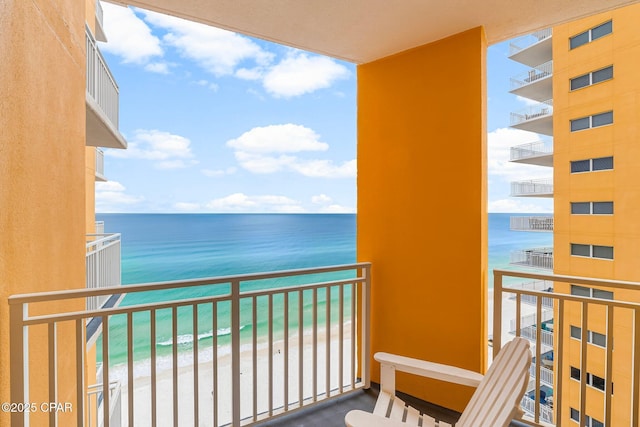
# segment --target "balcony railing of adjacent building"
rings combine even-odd
[[[97,46],[96,40],[87,26],[85,29],[86,39],[86,59],[87,63],[86,82],[87,92],[96,102],[116,129],[119,127],[119,90],[115,80],[101,53]]]
[[[540,379],[541,383],[549,387],[554,387],[553,378],[553,370],[543,366],[540,366]],[[530,367],[530,376],[535,379],[536,377],[536,367],[534,362]]]
[[[536,141],[531,143],[521,144],[510,148],[510,161],[515,162],[530,163],[548,166],[553,166],[552,160],[553,152],[553,143],[550,141]],[[539,159],[543,157],[549,157],[551,161],[543,163],[532,161],[531,160]]]
[[[104,221],[96,221],[95,224],[95,234],[101,235],[99,234],[104,234],[105,225]]]
[[[73,415],[79,425],[86,425],[89,408],[85,403],[88,390],[85,384],[86,330],[89,319],[101,319],[102,339],[96,344],[96,353],[101,355],[103,368],[98,389],[101,397],[99,408],[112,408],[114,380],[122,384],[122,425],[169,423],[176,425],[242,425],[270,418],[369,387],[369,352],[370,263],[339,266],[106,288],[10,296],[11,398],[17,402],[29,402],[30,369],[29,352],[38,351],[48,355],[49,373],[58,371],[58,357],[55,350],[60,323],[75,328],[75,346],[65,349],[76,362],[74,371],[65,374],[66,387],[72,386]],[[41,312],[49,303],[105,297],[122,293],[133,298],[124,306],[64,313]],[[44,391],[49,390],[49,401],[55,402],[60,383],[56,374],[44,378]],[[13,413],[11,426],[20,427],[39,414]],[[29,330],[43,328],[49,339],[30,341]],[[105,427],[116,425],[120,420],[111,419],[109,411],[98,413]],[[51,412],[46,415],[54,426],[59,413]],[[134,343],[146,342],[146,349],[133,348]],[[120,351],[120,360],[112,360],[113,354]]]
[[[640,283],[597,279],[584,277],[531,273],[516,271],[494,270],[493,341],[493,351],[496,355],[502,345],[502,316],[507,312],[515,312],[516,320],[521,318],[523,296],[537,297],[536,311],[539,317],[543,313],[542,298],[552,298],[554,302],[554,333],[556,337],[553,350],[553,371],[555,382],[551,400],[539,393],[545,386],[542,379],[543,358],[544,332],[542,323],[538,323],[533,329],[535,378],[531,402],[522,401],[526,411],[537,421],[550,419],[557,425],[569,423],[570,414],[568,408],[574,409],[580,416],[579,425],[586,425],[586,415],[598,420],[607,426],[611,426],[616,413],[630,425],[640,425],[640,332],[640,303],[619,299],[602,299],[555,292],[551,293],[519,287],[503,286],[504,280],[514,278],[555,282],[558,289],[560,283],[609,290],[616,296],[620,290],[639,290]],[[587,375],[581,375],[579,380],[573,379],[567,367],[572,366],[587,373],[594,362],[603,373],[604,389],[592,388],[587,382]],[[630,380],[630,388],[619,391],[616,385],[616,400],[612,399],[613,385],[616,381],[616,375],[621,375]],[[604,346],[594,345],[588,338],[592,328],[600,328],[596,331],[606,337]],[[587,405],[587,394],[593,399],[593,393],[599,393],[603,399],[596,410]],[[581,336],[574,338],[570,325],[579,328]],[[526,329],[517,325],[515,334],[523,336]],[[624,346],[616,346],[614,355],[613,341],[630,343]],[[614,372],[614,358],[619,361]],[[515,301],[506,297],[515,294]]]
[[[86,251],[86,289],[95,289],[119,286],[121,285],[121,235],[118,233],[102,234],[91,234],[87,235]],[[87,297],[87,310],[95,310],[99,308],[110,298],[109,294]]]
[[[96,181],[106,181],[106,178],[104,174],[104,152],[96,147],[95,154],[96,160],[95,171],[96,177]]]
[[[523,50],[528,48],[533,45],[551,37],[552,35],[552,31],[551,27],[546,29],[540,30],[524,36],[518,38],[510,42],[509,48],[509,55],[511,56]]]
[[[533,67],[527,71],[510,79],[511,85],[511,92],[525,86],[532,84],[544,79],[548,78],[552,76],[553,68],[553,61],[548,61],[544,63],[537,66]]]
[[[526,122],[552,116],[553,112],[553,100],[551,99],[537,103],[519,111],[515,112],[511,112],[510,119],[510,126],[516,126]]]
[[[526,267],[539,268],[551,270],[553,269],[553,247],[546,247],[544,248],[537,248],[514,251],[510,253],[510,264],[522,266]]]
[[[511,182],[511,196],[516,197],[553,197],[553,178],[545,178],[543,179],[539,179]]]
[[[548,292],[553,292],[553,282],[543,281],[528,281],[516,285],[512,285],[523,289],[538,290]],[[521,301],[526,304],[533,305],[537,305],[537,297],[528,295],[521,295]],[[553,299],[549,297],[543,297],[542,302],[543,308],[548,309],[553,309]],[[515,295],[512,295],[510,298],[515,299]]]
[[[554,223],[554,216],[512,216],[510,219],[510,230],[515,231],[529,231],[552,232]]]

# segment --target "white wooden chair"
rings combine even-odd
[[[376,353],[374,358],[381,363],[381,389],[373,413],[356,410],[350,411],[345,418],[345,422],[348,427],[397,427],[418,426],[422,419],[422,426],[450,426],[450,424],[439,422],[409,406],[395,395],[395,371],[405,372],[452,383],[476,387],[475,391],[456,425],[458,427],[507,427],[512,419],[521,417],[520,402],[526,390],[529,376],[529,369],[532,359],[528,341],[522,338],[515,338],[503,347],[485,375],[459,368],[385,353]]]

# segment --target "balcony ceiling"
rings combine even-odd
[[[314,52],[357,63],[365,63],[446,37],[484,24],[489,44],[495,43],[553,25],[636,2],[640,0],[548,0],[526,1],[498,0],[298,0],[107,0],[121,4],[126,4],[176,16]]]

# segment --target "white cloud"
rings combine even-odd
[[[327,206],[320,209],[321,214],[322,213],[355,213],[355,209],[336,204],[332,204]]]
[[[504,181],[509,181],[521,179],[530,179],[548,177],[552,176],[553,172],[552,168],[539,166],[516,163],[510,161],[510,153],[511,147],[532,142],[540,141],[540,137],[536,134],[530,132],[507,128],[500,128],[488,134],[488,174],[490,178],[496,177]]]
[[[535,100],[524,97],[517,95],[516,98],[518,101],[526,105],[527,106],[533,106],[538,105],[541,103],[540,102]]]
[[[331,197],[328,196],[324,194],[319,194],[321,195],[312,196],[311,201],[315,204],[326,204],[331,202],[332,201]]]
[[[290,167],[305,176],[311,177],[344,178],[355,177],[357,173],[357,163],[355,159],[337,165],[329,160],[322,160],[300,161],[293,163]]]
[[[151,30],[144,21],[137,17],[133,11],[129,8],[115,5],[107,2],[102,3],[104,14],[104,27],[105,33],[108,39],[108,43],[101,43],[100,48],[105,51],[121,57],[124,63],[146,64],[152,57],[163,57],[163,52],[160,40],[152,34]],[[151,70],[157,72],[159,65],[155,65],[156,70]]]
[[[168,63],[160,62],[155,62],[145,65],[144,69],[147,71],[153,72],[161,74],[169,74],[169,65]]]
[[[219,86],[215,83],[207,81],[209,80],[202,79],[197,81],[194,83],[200,86],[206,87],[211,90],[215,92],[217,92],[219,88]]]
[[[488,202],[488,212],[501,212],[524,213],[549,213],[553,212],[552,204],[552,200],[535,203],[519,199],[510,198],[506,199],[502,199]]]
[[[276,97],[291,97],[298,96],[318,90],[330,87],[337,80],[347,78],[350,74],[348,69],[334,60],[325,56],[310,55],[303,52],[297,51],[291,53],[280,62],[269,69],[264,76],[263,85],[266,91]]]
[[[95,187],[96,207],[96,212],[119,212],[128,210],[130,206],[135,205],[143,201],[143,197],[129,195],[125,193],[126,189],[123,185],[116,181],[111,181],[107,182],[97,182]]]
[[[202,169],[201,171],[205,176],[212,177],[217,177],[221,176],[234,174],[237,170],[235,167],[229,167],[225,169],[211,170],[213,169]]]
[[[130,140],[129,145],[127,150],[108,150],[104,153],[109,156],[121,158],[136,158],[156,161],[155,166],[160,169],[171,169],[184,168],[199,163],[195,160],[192,160],[191,144],[190,140],[184,137],[167,132],[156,130],[142,130],[140,129],[135,131],[134,137]]]
[[[161,27],[167,31],[163,38],[163,42],[177,49],[181,55],[194,61],[207,71],[217,76],[229,75],[233,73],[236,67],[245,61],[251,61],[260,65],[266,65],[272,60],[273,54],[264,50],[257,44],[248,38],[232,32],[202,24],[193,22],[170,16],[148,11],[144,11],[146,21],[157,27]]]
[[[285,196],[272,195],[250,196],[240,193],[235,193],[224,197],[212,200],[206,204],[206,208],[215,212],[267,212],[290,213],[300,213],[306,211],[299,202]]]
[[[201,205],[198,203],[180,202],[178,202],[173,205],[174,209],[179,210],[177,211],[190,212],[198,211],[201,209]]]

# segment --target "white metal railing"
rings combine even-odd
[[[545,248],[536,248],[516,251],[512,251],[510,255],[510,263],[512,264],[536,268],[540,268],[552,270],[553,268],[553,247],[547,247]]]
[[[86,42],[86,60],[87,64],[86,81],[87,91],[101,108],[116,129],[119,127],[119,90],[115,80],[104,59],[88,26],[85,26]]]
[[[548,38],[552,36],[552,28],[547,28],[518,38],[510,42],[510,51],[509,55],[511,56],[527,48]]]
[[[118,286],[121,286],[121,235],[118,233],[104,234],[87,234],[86,253],[86,289],[93,289]],[[87,298],[87,310],[93,310],[100,308],[109,297],[109,295],[101,295]]]
[[[511,197],[525,196],[548,195],[553,195],[553,178],[545,178],[543,179],[538,179],[522,181],[517,181],[511,182]]]
[[[39,378],[43,390],[36,390],[54,403],[60,390],[57,376],[58,362],[56,349],[58,324],[64,323],[64,332],[75,334],[75,345],[65,349],[76,362],[75,369],[65,375],[65,396],[72,400],[77,425],[86,425],[85,388],[86,327],[89,319],[101,321],[101,342],[96,344],[96,353],[102,356],[102,395],[104,408],[111,408],[110,385],[115,378],[122,382],[122,425],[157,425],[158,421],[180,425],[234,425],[249,424],[295,410],[369,386],[369,357],[370,263],[356,263],[347,265],[85,290],[68,290],[10,297],[10,385],[12,402],[28,402],[35,383],[29,372],[36,368],[29,358],[30,351],[47,353],[49,369]],[[123,306],[95,310],[43,313],[44,308],[63,306],[63,302],[122,293],[126,294]],[[47,416],[53,426],[57,421],[57,412],[45,414],[12,413],[12,427],[23,427],[31,417]],[[29,340],[32,327],[43,332],[49,339]],[[110,358],[119,351],[123,361],[119,364]],[[111,421],[104,411],[103,426],[109,427]],[[148,349],[136,348],[139,342],[148,342]],[[125,303],[130,295],[134,302]]]
[[[550,387],[554,387],[553,378],[553,370],[547,368],[541,365],[540,370],[540,379],[541,383]],[[536,364],[532,363],[529,371],[532,378],[536,379]]]
[[[516,336],[521,336],[525,338],[534,343],[545,345],[549,348],[553,348],[553,332],[545,330],[540,330],[540,340],[536,339],[538,335],[536,326],[521,327],[519,335],[514,327],[512,334]]]
[[[540,317],[535,313],[531,313],[520,317],[520,326],[524,328],[525,327],[535,326],[538,322],[537,319],[544,323],[553,319],[553,311],[543,310]],[[516,319],[511,319],[510,324],[511,331],[515,331],[516,327]]]
[[[96,0],[95,3],[96,16],[98,21],[101,26],[103,26],[103,10],[100,0]]]
[[[99,234],[104,234],[104,229],[105,225],[104,221],[96,221],[95,224],[95,234],[101,235]]]
[[[104,177],[104,153],[101,149],[97,148],[95,150],[96,163],[95,168],[96,175],[98,175],[102,177]]]
[[[553,143],[550,141],[536,141],[531,143],[521,144],[510,148],[510,161],[516,161],[536,157],[553,154]]]
[[[544,231],[546,232],[553,231],[554,220],[554,216],[512,216],[510,219],[510,230],[517,231]]]
[[[605,381],[605,390],[594,389],[602,396],[602,406],[598,405],[598,415],[603,414],[604,425],[611,426],[613,418],[629,420],[629,425],[640,426],[640,303],[621,299],[603,299],[573,295],[569,293],[559,293],[558,289],[562,283],[568,289],[570,285],[609,290],[614,296],[631,295],[630,291],[638,292],[640,283],[551,274],[543,274],[518,271],[494,270],[493,333],[493,353],[495,357],[502,346],[502,316],[513,309],[516,321],[522,317],[522,298],[526,295],[537,297],[536,312],[540,317],[543,311],[542,296],[554,299],[554,328],[555,342],[545,342],[545,335],[540,322],[534,328],[526,328],[516,325],[516,334],[534,341],[535,378],[528,394],[535,397],[531,403],[523,402],[523,406],[536,422],[542,420],[563,425],[570,422],[569,407],[576,409],[580,415],[579,425],[585,425],[587,414],[587,375],[581,375],[579,381],[572,379],[567,366],[573,366],[587,373],[595,362]],[[553,344],[553,367],[554,383],[552,407],[539,405],[542,380],[542,361],[543,349],[549,344]],[[555,283],[553,293],[519,287],[503,287],[504,278],[551,281]],[[604,347],[591,344],[588,339],[589,328],[593,329],[596,324],[606,341]],[[612,399],[613,385],[616,381],[616,375],[620,376],[618,382],[630,381],[629,387]],[[628,343],[624,346],[616,346],[615,356],[618,361],[613,371],[613,341]],[[569,326],[574,326],[580,329],[580,339],[572,339]],[[516,295],[514,303],[506,296]],[[570,382],[579,383],[577,388]]]
[[[88,422],[85,424],[89,427],[101,427],[104,425],[105,409],[104,405],[103,392],[104,387],[102,383],[92,385],[87,388],[87,418]],[[108,414],[109,422],[110,427],[120,427],[122,424],[122,399],[121,386],[118,381],[112,381],[109,385],[109,398],[110,406]]]
[[[530,105],[530,106],[516,112],[510,112],[510,125],[513,126],[532,120],[540,119],[541,118],[551,116],[553,113],[553,99]]]
[[[541,420],[547,423],[553,423],[553,409],[549,405],[542,403],[536,405],[536,401],[527,395],[525,395],[521,401],[521,405],[525,412],[531,416],[535,416],[536,408],[537,407],[539,411],[540,420]]]
[[[547,78],[551,77],[553,70],[553,60],[544,63],[531,68],[529,70],[510,79],[512,91],[536,82],[541,80]]]

